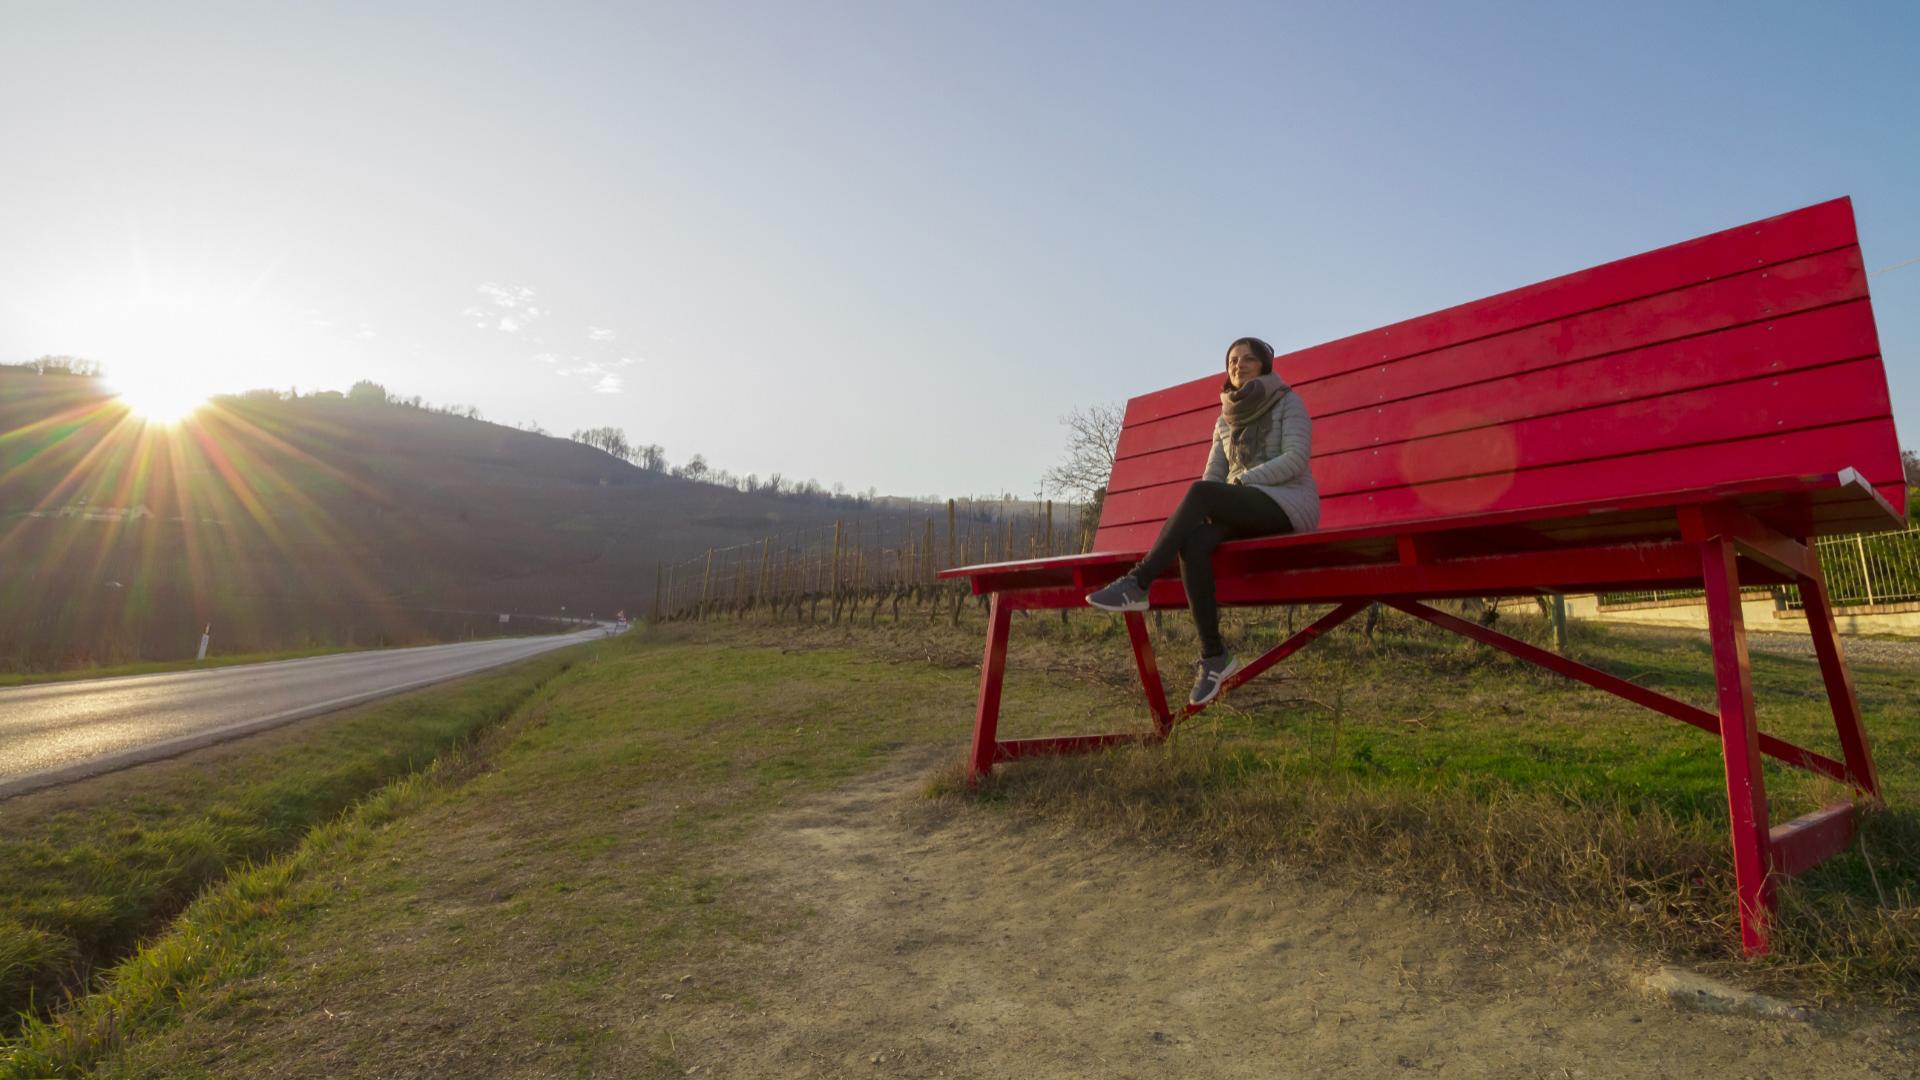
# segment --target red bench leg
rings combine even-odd
[[[1147,631],[1144,616],[1137,612],[1127,612],[1124,616],[1141,682],[1154,722],[1157,735],[1163,737],[1169,733],[1174,722],[1168,706],[1156,659]]]
[[[968,784],[976,784],[991,771],[997,752],[997,727],[1005,669],[1006,650],[1010,633],[1011,606],[1003,602],[1003,595],[995,592],[990,599],[989,628],[981,670],[981,679],[976,716],[976,723],[968,770]]]
[[[1724,763],[1727,785],[1740,924],[1744,951],[1750,956],[1767,952],[1768,924],[1775,908],[1768,854],[1768,807],[1764,786],[1734,548],[1728,540],[1716,537],[1701,544],[1702,567],[1713,649]]]
[[[1877,800],[1881,798],[1875,769],[1864,730],[1857,697],[1846,668],[1829,600],[1816,562],[1813,576],[1802,578],[1799,585],[1809,630],[1819,661],[1828,697],[1842,747],[1849,780],[1864,793]]]

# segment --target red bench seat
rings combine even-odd
[[[1744,940],[1749,951],[1764,950],[1773,876],[1814,864],[1850,839],[1851,803],[1768,830],[1760,753],[1834,776],[1877,799],[1875,774],[1810,539],[1817,536],[1902,527],[1908,495],[1850,201],[1839,199],[1276,358],[1275,366],[1314,416],[1312,471],[1322,496],[1321,529],[1303,534],[1238,541],[1221,546],[1214,565],[1221,604],[1336,603],[1336,609],[1229,680],[1229,691],[1373,602],[1383,602],[1721,735],[1726,762]],[[1012,609],[1081,607],[1084,594],[1134,565],[1205,463],[1218,406],[1218,372],[1129,401],[1091,555],[968,566],[944,572],[993,597],[970,771],[977,780],[1000,761],[1165,737],[1180,717],[1168,708],[1142,618],[1126,616],[1153,730],[1028,741],[997,738],[1000,685]],[[1676,585],[1705,586],[1720,686],[1719,713],[1711,714],[1429,608],[1424,598],[1637,589]],[[1800,586],[1845,757],[1844,762],[1757,733],[1737,592],[1742,583]],[[1186,605],[1177,576],[1150,585],[1154,607]]]

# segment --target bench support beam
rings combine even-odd
[[[1776,875],[1791,876],[1811,868],[1844,850],[1852,840],[1854,823],[1854,807],[1852,803],[1836,803],[1770,829],[1768,844],[1770,870]]]
[[[1398,610],[1586,684],[1605,691],[1718,736],[1722,729],[1717,715],[1578,662],[1538,648],[1478,624],[1401,597],[1388,599],[1384,602]],[[1840,782],[1858,784],[1845,764],[1775,736],[1759,734],[1760,751],[1785,763],[1815,772]]]
[[[1400,543],[1396,563],[1291,570],[1240,568],[1220,581],[1223,604],[1336,601],[1336,608],[1259,657],[1226,682],[1222,694],[1241,686],[1357,614],[1377,598],[1400,611],[1712,733],[1721,740],[1743,949],[1751,956],[1767,952],[1779,877],[1803,872],[1846,848],[1855,830],[1852,803],[1836,804],[1770,829],[1761,755],[1849,784],[1868,799],[1880,799],[1880,788],[1820,567],[1804,536],[1790,536],[1731,504],[1680,509],[1681,540],[1547,552],[1522,552],[1436,561],[1421,543]],[[1716,689],[1716,709],[1703,709],[1444,612],[1415,599],[1519,587],[1568,573],[1567,564],[1593,584],[1610,581],[1679,581],[1696,574],[1705,587]],[[1739,589],[1742,565],[1760,579],[1798,583],[1845,760],[1836,760],[1758,730]],[[1125,615],[1133,656],[1154,725],[1149,731],[999,740],[997,726],[1012,610],[1080,607],[1082,590],[1076,585],[993,591],[968,781],[977,783],[998,762],[1163,741],[1177,723],[1205,707],[1170,709],[1144,619],[1138,612]],[[1184,607],[1178,582],[1162,581],[1150,591],[1158,607]]]
[[[1728,504],[1711,504],[1703,506],[1682,508],[1678,514],[1683,540],[1692,543],[1703,543],[1715,538],[1723,538],[1733,543],[1740,554],[1792,579],[1803,579],[1817,571],[1817,561],[1803,542],[1782,533],[1735,506]]]
[[[1166,739],[1175,724],[1207,707],[1187,705],[1176,717],[1169,708],[1143,614],[1135,612],[1124,614],[1134,658],[1154,724],[1153,731],[1041,737],[1007,740],[996,738],[1011,612],[1033,598],[995,592],[990,601],[988,637],[968,771],[968,784],[977,784],[998,763],[1038,756],[1088,752],[1136,742],[1156,742]],[[1221,696],[1262,673],[1366,608],[1367,601],[1348,601],[1296,633],[1235,674],[1222,689]]]
[[[1225,681],[1219,693],[1213,700],[1218,701],[1229,692],[1256,677],[1313,641],[1348,620],[1368,606],[1365,601],[1348,601],[1296,633],[1243,668]],[[1181,718],[1189,717],[1207,708],[1211,701],[1206,705],[1186,705]]]
[[[981,680],[976,713],[974,736],[969,758],[969,781],[973,782],[990,771],[997,756],[997,728],[1011,620],[1012,607],[1000,593],[991,597],[988,619],[988,634],[981,669]]]
[[[1812,575],[1801,580],[1799,587],[1804,610],[1841,744],[1850,782],[1876,801],[1883,799],[1863,725],[1859,704],[1845,661],[1824,579],[1816,563]]]
[[[1137,669],[1157,734],[1164,737],[1171,729],[1174,721],[1168,706],[1156,658],[1147,631],[1144,616],[1138,612],[1127,612],[1124,616]]]
[[[1770,919],[1776,908],[1774,884],[1770,872],[1768,814],[1740,596],[1734,543],[1723,536],[1701,544],[1702,571],[1713,650],[1742,944],[1748,956],[1767,952]]]

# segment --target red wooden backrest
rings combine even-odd
[[[1279,357],[1275,369],[1296,389],[1314,418],[1313,472],[1322,494],[1322,530],[1644,496],[1726,483],[1855,468],[1902,514],[1907,494],[1850,201],[1842,198]],[[1142,551],[1204,464],[1218,407],[1219,372],[1129,401],[1094,551]]]

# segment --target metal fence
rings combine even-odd
[[[1834,607],[1863,606],[1920,602],[1920,521],[1900,531],[1816,538],[1814,545]],[[1701,599],[1705,593],[1699,589],[1674,589],[1600,594],[1599,601],[1605,606],[1654,604],[1668,601]],[[1802,604],[1797,586],[1743,587],[1743,594],[1775,592],[1783,608],[1799,610]]]

